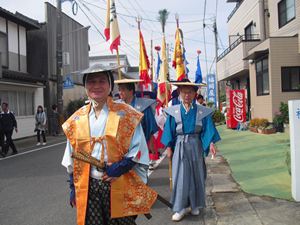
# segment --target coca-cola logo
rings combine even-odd
[[[243,122],[243,116],[244,112],[243,107],[244,109],[243,93],[241,92],[233,92],[233,96],[232,100],[233,104],[233,115],[234,119],[238,122]]]

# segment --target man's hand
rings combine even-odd
[[[69,184],[70,192],[70,199],[69,201],[72,208],[75,207],[76,207],[76,201],[75,192],[75,188],[73,178],[73,174],[69,174],[69,176],[70,180],[68,180]]]
[[[211,143],[210,144],[210,151],[212,155],[212,158],[215,158],[217,149],[216,148],[216,147],[213,142]]]
[[[17,133],[18,132],[18,128],[15,128],[15,132]]]
[[[171,148],[172,147],[168,147],[166,148],[167,152],[167,156],[168,158],[172,158],[173,152]]]
[[[106,182],[110,182],[110,183],[116,180],[118,178],[116,177],[112,177],[108,176],[105,172],[102,178],[102,181]],[[105,165],[110,166],[112,165],[112,163],[108,163]]]

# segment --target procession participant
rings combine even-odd
[[[206,103],[205,103],[203,95],[199,94],[198,94],[196,98],[199,105],[206,106]]]
[[[76,206],[77,210],[77,225],[103,224],[108,225],[128,225],[135,224],[135,215],[148,213],[152,205],[156,199],[157,194],[151,189],[145,185],[141,178],[136,174],[135,169],[148,164],[149,160],[147,147],[142,128],[140,122],[143,115],[127,105],[114,102],[110,96],[113,89],[114,81],[112,74],[112,68],[106,68],[101,65],[96,64],[83,72],[83,83],[90,103],[84,106],[77,111],[63,124],[63,128],[68,140],[63,159],[62,164],[70,175],[70,202],[71,206]]]
[[[156,104],[156,100],[147,98],[139,98],[135,96],[135,83],[139,82],[142,80],[128,79],[115,80],[115,82],[118,86],[120,99],[119,101],[130,105],[140,112],[144,114],[143,118],[141,123],[148,146],[149,150],[149,154],[151,161],[149,169],[153,169],[153,160],[157,160],[157,152],[154,147],[154,139],[153,135],[158,131],[158,127],[154,115],[154,108],[151,107]]]
[[[172,217],[172,221],[180,221],[189,211],[193,215],[199,215],[199,209],[205,207],[205,164],[204,157],[208,155],[209,151],[214,155],[216,154],[214,143],[221,139],[215,127],[211,116],[213,112],[212,109],[197,105],[194,100],[199,84],[191,83],[187,78],[180,82],[172,83],[178,86],[182,103],[165,109],[167,116],[167,120],[165,124],[161,142],[167,147],[167,154],[170,159],[172,156],[172,189],[171,202],[173,206],[172,210],[175,212]]]

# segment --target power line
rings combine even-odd
[[[205,59],[206,69],[206,73],[208,72],[208,68],[207,57],[206,42],[205,35],[205,29],[206,25],[204,21],[205,21],[206,17],[205,19],[206,9],[206,0],[205,0],[204,5],[204,9],[203,24],[203,33],[204,47]]]
[[[102,22],[102,19],[97,16],[87,5],[83,3],[84,2],[82,1],[87,2],[83,0],[78,0],[92,15],[96,20],[100,21],[100,22],[105,28],[105,24],[103,20]],[[121,40],[126,46],[125,46],[128,50],[132,51],[134,57],[137,57],[134,55],[139,53],[128,44],[125,42],[127,41]],[[98,32],[100,32],[102,34],[98,29],[99,28],[96,28]],[[101,36],[105,39],[103,40],[106,40],[103,35]],[[92,23],[91,20],[90,22]],[[95,28],[95,25],[94,26]]]
[[[129,14],[119,13],[117,11],[117,15],[126,17],[134,19],[136,19],[136,16],[132,15],[128,10]],[[204,21],[202,20],[188,20],[184,21],[180,21],[180,23],[200,23]],[[106,11],[107,9],[95,4],[88,2],[84,0],[81,1],[83,1],[87,4],[88,4],[95,7]],[[159,23],[159,21],[158,20],[143,18],[143,20],[152,22]],[[175,21],[168,21],[165,23],[170,24],[174,24],[177,22]],[[210,17],[208,18],[206,19],[208,20],[213,18],[215,17]],[[117,2],[121,5],[123,4],[121,2]],[[127,9],[129,8],[123,7],[121,8]],[[106,1],[104,0],[103,0],[104,2]]]
[[[101,36],[104,40],[106,40],[104,36],[101,32],[89,17],[84,11],[80,5],[79,3],[78,6],[79,8],[87,18],[89,21]]]

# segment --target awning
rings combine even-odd
[[[243,59],[244,60],[255,60],[269,54],[269,49],[265,49],[265,50],[256,51],[252,53]]]

